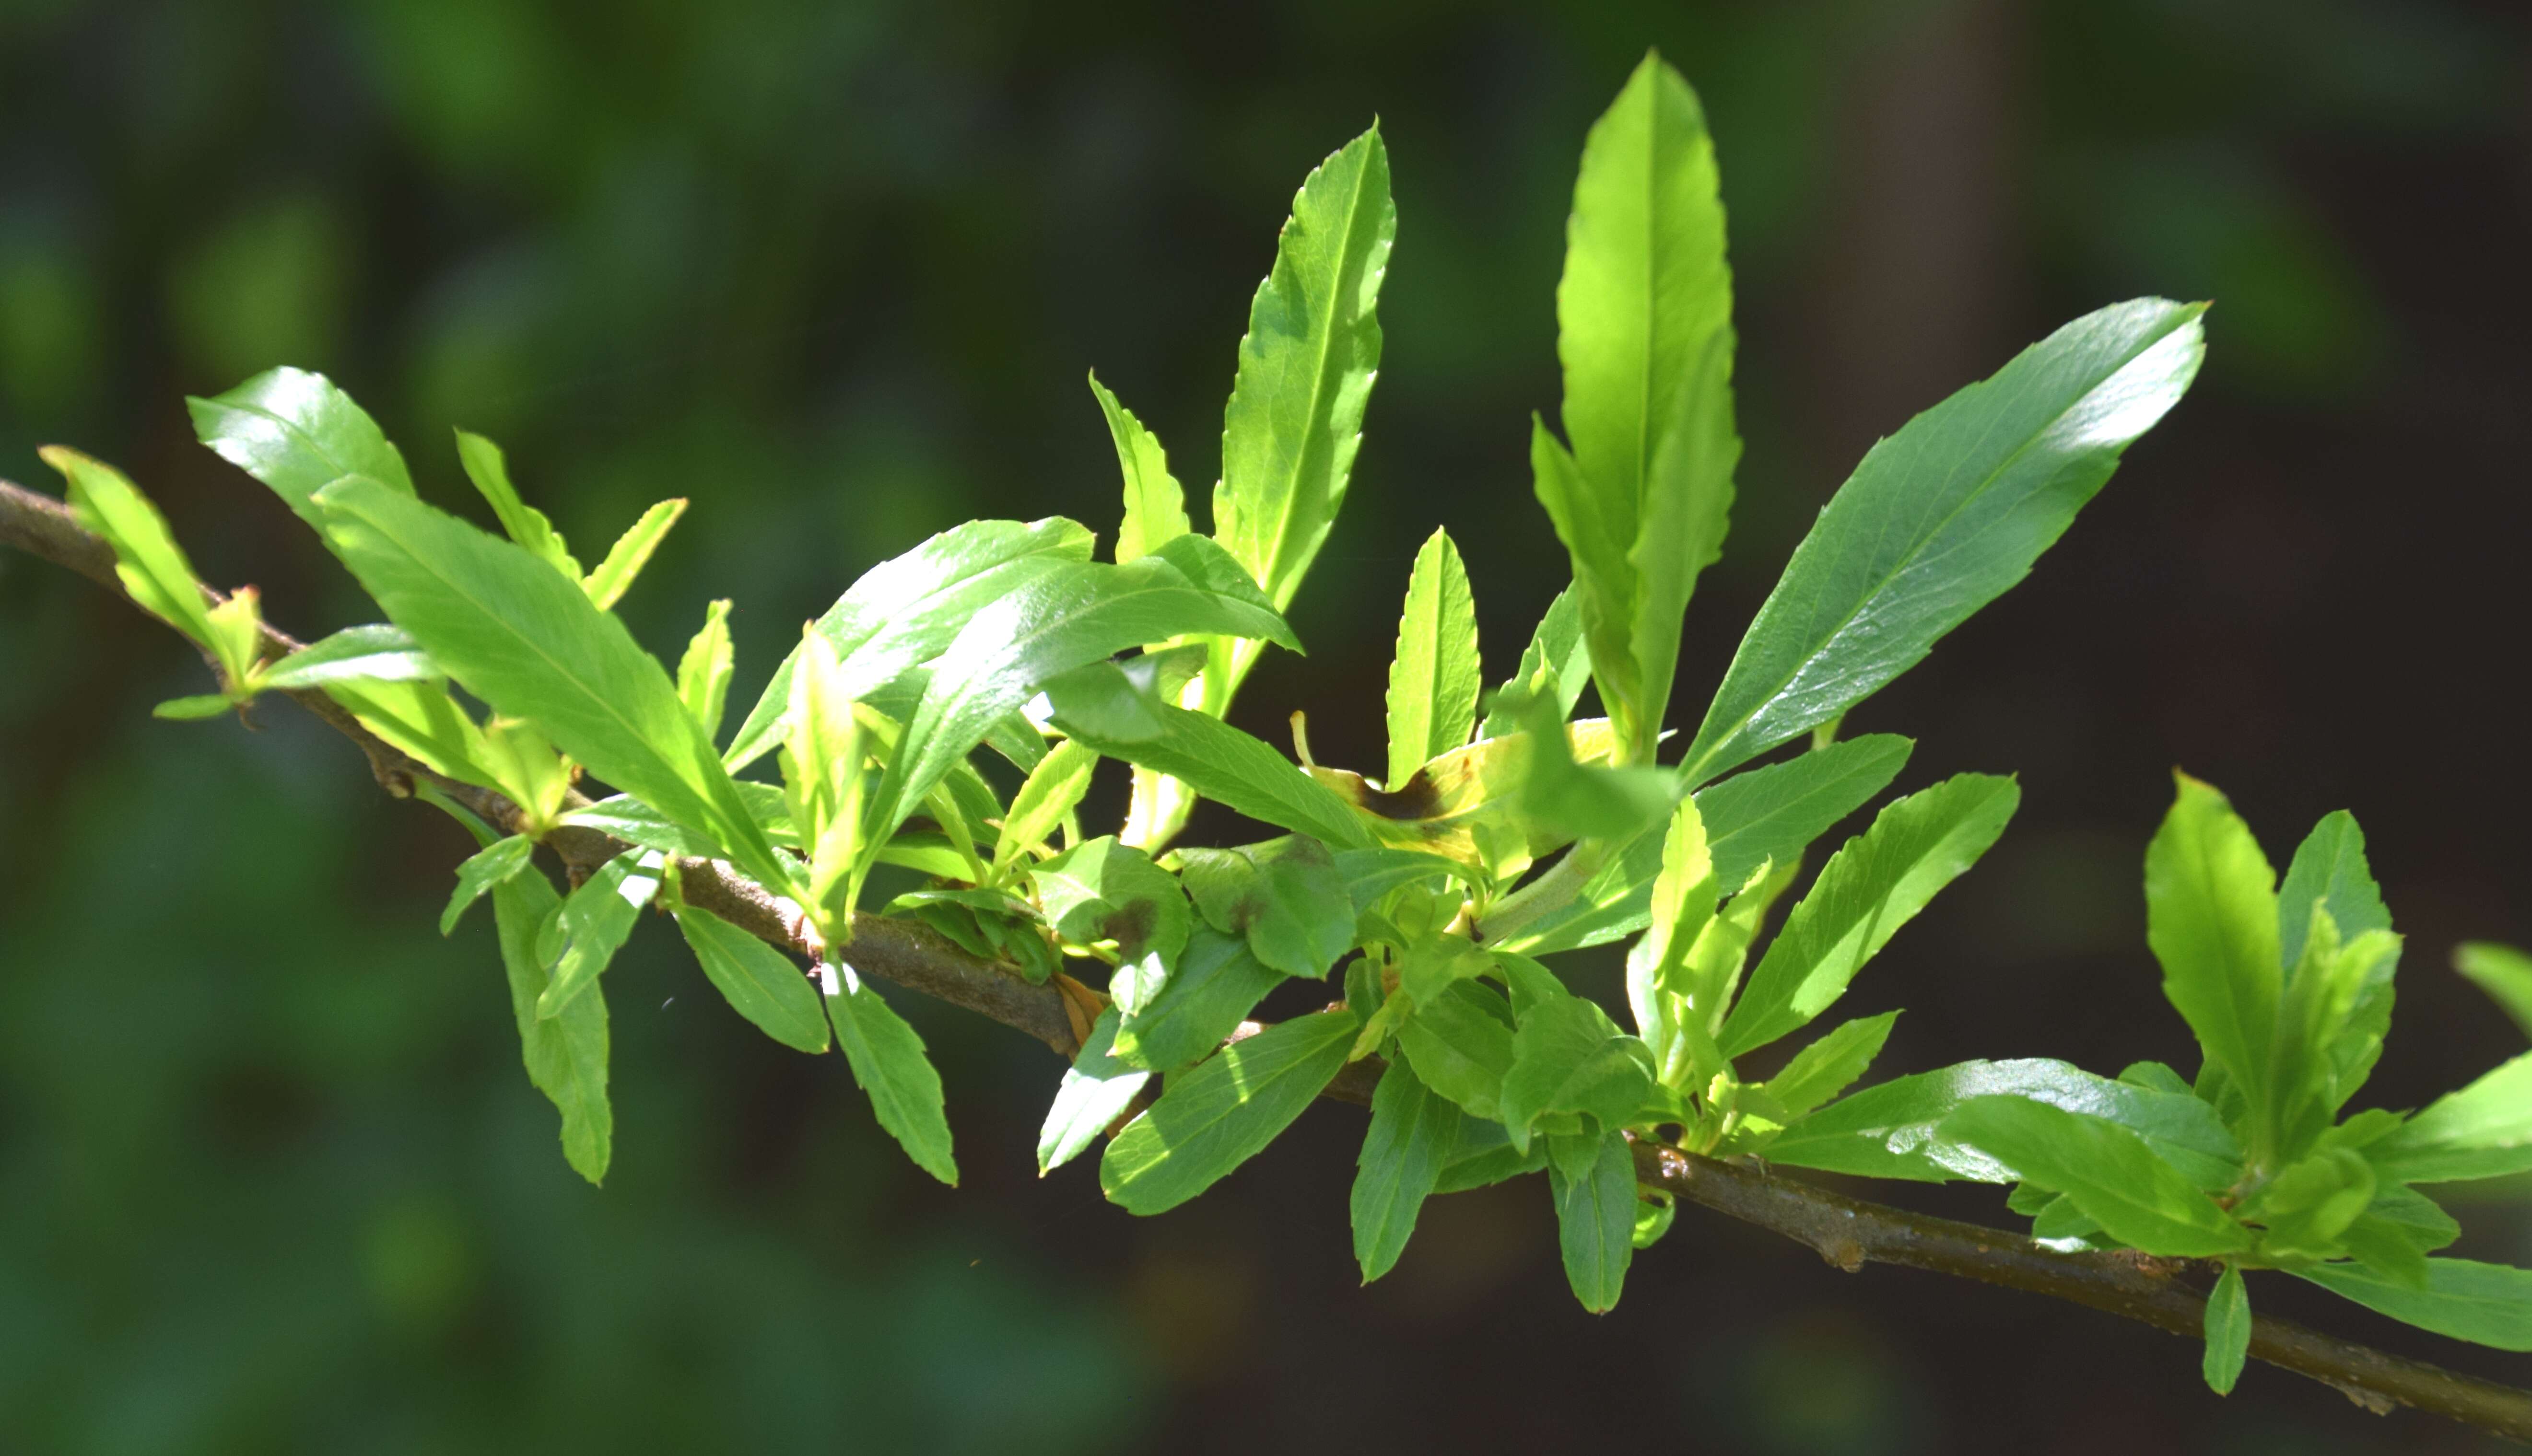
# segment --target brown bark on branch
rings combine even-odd
[[[1877,1260],[2080,1303],[2192,1338],[2202,1329],[2204,1296],[2177,1277],[2189,1264],[2112,1253],[2060,1254],[2018,1235],[1864,1202],[1760,1171],[1640,1141],[1635,1148],[1640,1184],[1802,1242],[1849,1272]],[[2330,1384],[2377,1414],[2404,1404],[2518,1440],[2532,1441],[2532,1392],[2495,1384],[2260,1316],[2249,1348],[2253,1357]],[[859,971],[967,1009],[1023,1032],[1067,1058],[1078,1044],[1061,991],[970,955],[921,924],[860,914],[845,959]],[[0,543],[72,569],[122,596],[110,546],[79,526],[63,503],[0,479]],[[287,694],[364,750],[380,784],[401,796],[426,781],[506,833],[521,822],[517,807],[496,793],[440,777],[374,737],[320,691]],[[684,898],[778,947],[805,955],[798,922],[771,894],[718,861],[684,860],[679,870]],[[564,828],[546,840],[577,876],[630,847],[595,830]],[[1344,1068],[1323,1095],[1366,1103],[1381,1068],[1372,1058]],[[267,646],[275,655],[297,649],[300,643],[267,627]]]

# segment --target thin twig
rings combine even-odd
[[[1636,1144],[1640,1184],[1794,1239],[1849,1272],[1874,1260],[1940,1272],[2083,1304],[2189,1337],[2201,1331],[2205,1297],[2177,1278],[2186,1263],[2112,1253],[2061,1254],[2014,1234],[1854,1200],[1816,1187],[1648,1142]],[[2532,1391],[2505,1387],[2260,1316],[2249,1346],[2252,1357],[2326,1382],[2377,1414],[2404,1404],[2517,1440],[2532,1441]],[[848,959],[857,969],[1016,1028],[1069,1058],[1077,1045],[1062,992],[969,954],[925,927],[885,917],[858,915]],[[0,479],[0,542],[67,567],[122,595],[110,546],[79,526],[61,503]],[[772,895],[718,861],[688,860],[680,864],[684,897],[773,944],[804,954],[798,924]],[[521,822],[517,807],[495,792],[443,779],[378,740],[319,691],[289,695],[362,747],[383,784],[426,779],[505,832]],[[577,873],[630,847],[596,831],[565,828],[547,840]],[[1331,1098],[1366,1104],[1381,1068],[1374,1057],[1347,1067],[1323,1092]],[[273,651],[294,650],[298,643],[267,628]]]

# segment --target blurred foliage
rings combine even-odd
[[[1525,416],[1555,398],[1552,293],[1574,137],[1647,41],[1698,83],[1722,147],[1744,309],[1745,507],[1726,563],[1691,620],[1691,666],[1719,657],[1792,540],[1863,445],[2050,320],[2132,292],[2217,298],[2207,407],[2340,413],[2418,365],[2424,344],[2379,260],[2399,229],[2334,174],[2350,158],[2451,155],[2519,190],[2527,27],[2517,7],[2364,0],[1902,0],[1544,6],[1301,0],[1216,7],[554,0],[0,0],[0,473],[29,476],[35,443],[68,439],[133,471],[215,576],[260,583],[277,621],[312,635],[357,610],[347,581],[271,502],[192,443],[179,401],[283,362],[326,370],[379,414],[430,493],[457,502],[449,427],[488,431],[564,530],[600,540],[654,498],[696,500],[624,615],[655,648],[682,641],[710,597],[746,586],[737,694],[752,696],[791,633],[863,567],[969,514],[1113,516],[1114,465],[1081,374],[1092,364],[1162,435],[1201,495],[1241,319],[1295,177],[1376,112],[1394,150],[1402,226],[1359,488],[1294,621],[1317,655],[1262,668],[1252,712],[1371,699],[1407,556],[1440,514],[1468,552],[1489,644],[1504,653],[1550,595],[1524,461]],[[147,702],[203,688],[174,641],[50,569],[0,558],[0,1445],[45,1451],[638,1449],[1119,1450],[1142,1438],[1300,1357],[1224,1311],[1313,1329],[1257,1271],[1227,1279],[1162,1223],[1124,1227],[1085,1184],[1027,1185],[1027,1145],[1053,1067],[1001,1032],[909,1008],[943,1056],[973,1186],[958,1200],[920,1189],[822,1065],[784,1063],[636,938],[618,978],[619,1168],[599,1194],[552,1156],[549,1112],[521,1077],[488,924],[427,934],[459,836],[373,793],[343,750],[279,712],[259,734],[150,723]],[[1985,1408],[1909,1391],[1943,1374],[1889,1314],[1871,1327],[1787,1327],[1723,1402],[1764,1449],[1936,1448]],[[1445,1348],[1445,1327],[1575,1320],[1546,1267],[1536,1290],[1436,1306],[1399,1337]],[[1856,1372],[1838,1409],[1763,1410],[1770,1369],[1828,1351]],[[1964,207],[1938,168],[1858,172],[1889,138],[1986,168]],[[1957,365],[1874,321],[1961,298]],[[2131,859],[2144,812],[2061,841],[2071,862]],[[1375,722],[1313,723],[1323,759],[1370,763]],[[1291,1381],[1254,1424],[1262,1443],[1321,1399]],[[2080,946],[2134,944],[2087,903]],[[2018,938],[2047,952],[2069,924],[2028,913]],[[1590,1394],[1615,1414],[1635,1387],[1605,1371]],[[1312,1196],[1342,1204],[1336,1154]]]

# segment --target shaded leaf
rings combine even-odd
[[[1217,931],[1243,936],[1259,961],[1288,976],[1317,980],[1353,944],[1354,912],[1345,884],[1327,848],[1315,839],[1296,835],[1230,849],[1188,849],[1180,851],[1181,882],[1197,910]]]
[[[1257,960],[1243,940],[1200,925],[1193,927],[1166,987],[1143,1010],[1122,1021],[1114,1045],[1117,1058],[1149,1070],[1169,1070],[1193,1062],[1224,1042],[1283,977]]]
[[[1122,845],[1112,835],[1083,842],[1037,867],[1031,875],[1048,922],[1061,936],[1079,945],[1107,939],[1116,942],[1121,961],[1108,989],[1121,1011],[1130,1017],[1158,996],[1185,946],[1192,919],[1179,880],[1157,867],[1143,851]]]
[[[1040,1176],[1073,1158],[1127,1110],[1154,1074],[1114,1059],[1111,1052],[1121,1014],[1113,1006],[1104,1010],[1062,1080],[1042,1128],[1036,1153]]]
[[[1638,1200],[1633,1156],[1624,1134],[1614,1129],[1596,1139],[1596,1152],[1581,1175],[1569,1174],[1551,1154],[1548,1170],[1559,1222],[1560,1246],[1571,1288],[1587,1312],[1603,1315],[1617,1304],[1633,1251]]]
[[[1433,1192],[1444,1162],[1454,1149],[1462,1115],[1457,1107],[1424,1087],[1405,1061],[1394,1061],[1386,1068],[1372,1097],[1370,1122],[1359,1154],[1350,1202],[1354,1253],[1366,1284],[1388,1272],[1410,1240],[1423,1201]]]
[[[2227,1264],[2205,1309],[2203,1374],[2208,1386],[2220,1395],[2229,1394],[2244,1368],[2253,1321],[2243,1276],[2238,1265]]]
[[[2428,1286],[2423,1290],[2408,1287],[2360,1265],[2334,1263],[2294,1270],[2296,1275],[2395,1319],[2448,1336],[2510,1351],[2532,1351],[2532,1270],[2463,1260],[2428,1260]]]
[[[876,1118],[917,1165],[943,1183],[955,1187],[957,1179],[942,1085],[916,1031],[877,993],[852,973],[838,976],[831,969],[830,993],[822,999],[856,1081],[869,1097]]]
[[[798,965],[773,947],[700,908],[686,904],[674,912],[678,926],[709,980],[740,1015],[777,1041],[813,1055],[827,1051],[830,1033],[818,990]]]
[[[1157,1213],[1190,1200],[1262,1149],[1308,1106],[1343,1065],[1357,1027],[1351,1013],[1340,1010],[1296,1017],[1234,1044],[1189,1071],[1171,1078],[1163,1095],[1111,1143],[1102,1160],[1101,1183],[1109,1198],[1135,1214]]]

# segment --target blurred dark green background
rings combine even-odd
[[[2069,315],[2140,292],[2216,299],[2207,375],[2028,584],[1854,719],[1924,740],[1904,788],[1963,766],[2023,773],[2021,821],[1861,982],[1859,1010],[1907,1005],[1885,1074],[1979,1054],[2186,1058],[2143,945],[2136,865],[2179,762],[2228,788],[2278,857],[2322,811],[2355,809],[2409,942],[2400,1020],[2371,1096],[2413,1105],[2521,1046],[2444,966],[2455,938],[2532,935],[2519,708],[2532,426],[2532,27],[2520,5],[2339,0],[2005,0],[1540,7],[1318,0],[1203,7],[368,0],[350,4],[0,1],[0,474],[55,490],[32,446],[74,441],[135,474],[213,579],[260,584],[275,620],[309,636],[373,614],[277,502],[193,443],[180,401],[282,362],[332,373],[402,441],[427,493],[469,509],[446,431],[486,430],[587,557],[656,497],[695,504],[622,612],[654,648],[673,653],[713,595],[735,594],[744,696],[797,628],[867,565],[967,516],[1066,514],[1114,530],[1114,459],[1081,375],[1093,364],[1169,441],[1182,479],[1211,480],[1237,336],[1299,176],[1377,113],[1393,151],[1402,227],[1383,308],[1388,344],[1351,504],[1295,617],[1312,657],[1271,656],[1242,704],[1258,732],[1307,707],[1322,759],[1372,763],[1393,614],[1413,547],[1438,520],[1466,548],[1499,667],[1565,574],[1525,476],[1526,413],[1555,405],[1552,291],[1582,134],[1648,42],[1702,88],[1722,152],[1739,280],[1746,466],[1730,553],[1692,606],[1684,724],[1810,516],[1870,440]],[[242,727],[154,723],[147,704],[203,685],[177,640],[64,572],[0,557],[0,1447],[25,1452],[1705,1449],[1794,1453],[2476,1450],[2468,1436],[2261,1368],[2225,1402],[2198,1387],[2195,1347],[2103,1316],[1895,1270],[1842,1277],[1797,1248],[1689,1210],[1601,1320],[1567,1296],[1537,1180],[1437,1202],[1396,1274],[1357,1290],[1344,1208],[1359,1113],[1334,1105],[1197,1204],[1143,1222],[1104,1205],[1087,1160],[1039,1183],[1029,1149],[1059,1064],[1017,1036],[909,1005],[944,1065],[966,1187],[929,1185],[878,1134],[839,1061],[787,1054],[736,1020],[656,926],[611,971],[618,1150],[603,1193],[571,1176],[523,1073],[484,913],[443,942],[430,924],[466,842],[453,824],[377,794],[353,752],[286,709]],[[2442,1343],[2270,1279],[2263,1306],[2518,1382],[2527,1361]],[[2532,1258],[2532,1215],[2503,1199],[2469,1209],[2473,1254]],[[1917,1205],[2002,1219],[1990,1192],[1902,1191]]]

